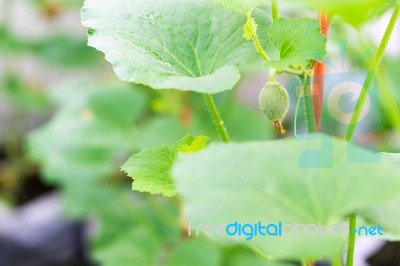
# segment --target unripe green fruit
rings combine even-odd
[[[280,83],[275,81],[271,82],[268,82],[263,88],[260,94],[259,99],[259,104],[261,109],[267,117],[267,118],[273,122],[275,127],[280,134],[285,134],[286,132],[282,125],[282,121],[289,109],[289,96],[286,90]]]

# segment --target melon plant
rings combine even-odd
[[[344,254],[348,266],[353,265],[356,231],[359,226],[366,224],[384,226],[384,237],[399,238],[400,178],[398,171],[399,155],[371,152],[352,143],[362,111],[399,15],[400,5],[399,1],[369,0],[365,1],[275,0],[270,1],[250,0],[85,0],[81,13],[83,25],[88,29],[88,44],[102,52],[121,80],[146,86],[156,90],[178,90],[183,95],[201,95],[220,138],[208,136],[206,131],[196,135],[184,135],[176,142],[146,149],[132,155],[122,167],[122,171],[133,178],[132,190],[179,199],[183,231],[187,230],[188,220],[201,224],[228,224],[234,222],[254,224],[261,221],[327,226],[333,223],[349,223],[346,235],[310,235],[299,234],[288,237],[255,237],[249,241],[242,237],[210,237],[213,241],[227,245],[240,244],[246,246],[267,263],[279,263],[287,261],[298,261],[310,266],[317,260],[326,259],[340,265]],[[327,55],[327,45],[329,20],[340,18],[356,27],[385,13],[391,12],[391,17],[378,48],[368,66],[368,71],[345,136],[339,138],[320,133],[322,98],[314,95],[323,92],[323,83],[313,86],[324,74],[324,61]],[[294,115],[289,108],[288,90],[278,82],[281,75],[290,76],[299,81],[298,101],[305,111],[306,134],[290,136],[288,131],[282,140],[237,142],[233,139],[214,98],[221,93],[229,94],[243,76],[251,72],[268,72],[273,73],[265,87],[251,88],[260,94],[260,113],[264,112],[267,117],[262,123],[276,127],[281,134],[285,133],[283,126],[285,116]],[[280,16],[279,5],[284,8],[312,9],[320,18]]]

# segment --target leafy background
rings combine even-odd
[[[3,207],[9,210],[15,210],[50,192],[58,195],[62,202],[64,219],[71,221],[84,221],[90,237],[86,240],[91,259],[103,265],[122,266],[135,265],[267,265],[265,261],[254,254],[250,248],[240,245],[229,245],[201,237],[189,239],[182,236],[180,221],[180,202],[176,199],[131,192],[131,179],[118,169],[131,154],[146,149],[156,149],[162,144],[171,145],[187,134],[195,136],[205,135],[211,137],[211,142],[217,142],[218,138],[200,94],[173,90],[152,90],[145,86],[119,81],[102,54],[87,45],[86,29],[80,25],[80,11],[83,1],[44,0],[16,1],[2,0],[0,35],[0,111],[0,196]],[[222,55],[217,65],[223,69],[210,78],[215,86],[207,87],[205,92],[230,91],[217,94],[215,98],[232,138],[235,142],[270,140],[279,138],[257,107],[257,96],[266,79],[265,72],[243,71],[236,65],[243,61],[253,61],[256,57],[252,44],[244,41],[240,29],[246,20],[242,10],[264,5],[264,1],[222,1],[234,8],[235,13],[225,10],[218,20],[232,19],[231,29],[237,36],[231,44],[233,52],[232,60]],[[383,1],[363,1],[361,5],[353,5],[348,1],[287,1],[282,2],[282,10],[295,17],[311,14],[309,7],[324,7],[337,14],[328,44],[329,74],[339,79],[351,70],[359,70],[362,75],[380,37],[369,29],[386,23],[371,24],[388,9]],[[357,142],[371,149],[388,152],[398,152],[400,148],[400,96],[398,88],[399,50],[396,46],[384,61],[375,90],[382,91],[374,103],[376,114],[362,123],[362,132],[358,136]],[[156,88],[172,87],[197,91],[202,81],[197,72],[194,76],[183,79],[153,80],[150,85]],[[341,136],[345,127],[331,119],[329,112],[325,109],[323,129],[330,134]],[[284,75],[281,80],[289,89],[294,103],[299,82]],[[218,186],[210,181],[198,185],[197,190],[189,194],[195,183],[181,184],[191,187],[184,191],[197,200],[199,188],[207,190],[207,186]],[[185,72],[177,65],[171,65],[173,72],[165,63],[161,68],[173,76]],[[157,58],[168,59],[164,53],[158,52],[142,61],[152,66]],[[260,23],[259,32],[268,34],[260,19],[267,14],[257,9],[253,14]],[[289,115],[285,123],[289,131],[293,132],[293,115]],[[206,54],[201,57],[201,65],[206,69],[211,58]],[[124,80],[128,80],[126,66],[116,73]],[[160,28],[140,29],[151,36]],[[377,209],[366,210],[365,218],[371,218]],[[398,233],[398,225],[389,223],[384,225]],[[267,48],[279,53],[279,46],[272,43]],[[144,80],[134,80],[140,83],[147,80],[154,74],[150,69]],[[187,42],[181,52],[194,51]],[[114,32],[124,37],[121,29],[110,28]],[[296,265],[286,260],[275,265]],[[194,71],[200,70],[190,62],[185,62]],[[354,41],[342,42],[350,36],[358,37]],[[304,124],[300,123],[299,132],[305,132]],[[159,1],[163,8],[168,8],[167,2]],[[96,1],[107,6],[111,1]],[[151,14],[144,14],[145,18],[152,20]],[[357,32],[354,27],[359,27],[364,36]],[[280,146],[267,148],[280,151]],[[246,57],[235,56],[243,51]],[[275,160],[266,156],[262,160]],[[202,35],[208,35],[205,27]],[[388,170],[388,176],[396,172]],[[137,55],[122,55],[129,58]],[[117,50],[125,49],[122,44]]]

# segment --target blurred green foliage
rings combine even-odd
[[[18,111],[11,115],[11,120],[17,123],[7,133],[14,138],[4,138],[4,154],[0,167],[0,197],[10,200],[12,194],[37,167],[32,165],[32,161],[38,164],[42,179],[49,184],[56,186],[62,196],[65,208],[65,215],[70,219],[94,219],[96,227],[91,243],[94,256],[103,265],[117,266],[140,265],[196,266],[205,265],[259,266],[267,264],[246,247],[221,245],[203,237],[188,239],[184,237],[180,223],[181,204],[177,198],[168,199],[131,192],[131,179],[120,172],[119,167],[131,153],[165,144],[172,144],[186,134],[211,136],[215,140],[219,140],[200,95],[172,90],[155,92],[141,85],[131,85],[119,82],[105,69],[101,54],[86,45],[87,40],[62,31],[39,39],[33,39],[16,34],[6,22],[0,26],[0,55],[5,66],[1,78],[1,96]],[[277,138],[272,128],[257,108],[237,100],[235,87],[233,92],[218,94],[216,100],[233,141],[266,140]],[[377,134],[390,134],[395,128],[400,134],[400,120],[397,113],[400,108],[400,92],[397,88],[400,67],[398,58],[385,59],[380,84],[388,89],[380,105],[384,111],[381,116],[385,126]],[[324,7],[353,25],[360,26],[363,22],[377,17],[390,7],[391,1],[372,0],[366,1],[310,1],[313,7]],[[81,80],[67,71],[82,71],[84,76],[95,68],[100,70],[90,83],[78,81],[49,87],[44,81],[35,82],[19,72],[18,61],[27,55],[34,58],[50,71],[55,67],[60,68],[64,75],[73,80]],[[79,13],[83,0],[32,0],[32,12],[39,11],[49,24],[65,11]],[[26,118],[38,114],[53,114],[49,120],[26,136],[27,127]],[[360,48],[357,44],[349,43],[350,61],[356,61]],[[377,145],[396,150],[390,142],[384,144],[376,140]],[[326,124],[329,130],[337,130],[333,124]],[[286,266],[291,264],[278,263],[267,265]]]

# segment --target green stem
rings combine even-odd
[[[270,60],[267,54],[264,50],[260,43],[260,42],[257,35],[256,35],[253,40],[254,40],[255,47],[257,52],[261,55],[262,58],[266,61]]]
[[[254,20],[251,16],[251,12],[246,12],[247,22],[246,26],[247,25],[250,25],[251,35],[251,36],[245,38],[248,39],[252,39],[254,43],[256,51],[260,54],[262,58],[266,61],[270,60],[269,57],[263,48],[259,40],[257,33],[257,25]],[[253,21],[255,23],[250,23]]]
[[[282,72],[295,75],[300,76],[304,74],[304,71],[303,70],[299,70],[288,68],[283,68],[285,69],[281,69],[278,73],[279,74],[284,73]]]
[[[352,230],[356,228],[357,221],[356,217],[357,218],[355,214],[350,216],[349,229],[348,244],[346,262],[346,266],[353,266],[354,253],[355,245],[356,235]]]
[[[303,98],[303,93],[304,95],[302,88],[299,93],[298,100],[296,106],[294,117],[294,135],[297,136],[297,125],[298,117],[298,113],[302,98]]]
[[[271,82],[277,82],[276,77],[277,72],[276,69],[273,68],[270,70],[269,77],[268,81]]]
[[[349,126],[345,138],[345,140],[349,142],[353,139],[363,107],[368,95],[369,90],[371,87],[374,80],[376,70],[379,66],[396,23],[397,20],[400,14],[400,2],[398,2],[393,12],[392,16],[384,34],[383,38],[380,44],[377,52],[371,64],[359,98]],[[355,214],[350,217],[348,243],[346,263],[347,266],[353,266],[354,252],[356,235],[352,230],[356,227],[357,219]]]
[[[310,82],[310,76],[309,76],[305,74],[303,78],[303,82],[302,86],[304,94],[304,100],[306,116],[307,125],[308,129],[308,133],[315,133],[316,131],[316,127],[314,113],[312,98]]]
[[[230,139],[226,129],[224,125],[224,123],[218,111],[212,96],[209,94],[203,94],[206,103],[218,132],[225,143],[230,142]]]
[[[397,4],[391,18],[377,52],[371,64],[359,98],[356,106],[345,137],[345,140],[350,141],[352,140],[358,124],[363,108],[363,107],[368,95],[368,93],[373,83],[376,71],[381,61],[383,56],[389,40],[395,26],[397,20],[400,14],[400,4]]]
[[[277,20],[279,17],[279,11],[278,7],[277,0],[271,0],[271,5],[272,21],[273,21]]]

